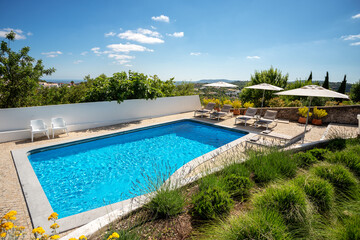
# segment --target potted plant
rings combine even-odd
[[[232,102],[232,105],[234,109],[233,114],[236,115],[240,115],[240,111],[241,105],[242,105],[240,100],[236,100]]]
[[[243,106],[245,108],[246,108],[244,112],[245,115],[247,109],[250,107],[254,107],[254,103],[249,102],[245,102]]]
[[[304,123],[305,125],[306,121],[308,112],[308,107],[304,106],[304,107],[298,109],[298,114],[300,114],[300,115],[298,122],[300,123]],[[309,111],[309,117],[313,116],[312,115],[311,111],[310,113]]]
[[[212,99],[212,103],[213,102],[216,104],[214,109],[217,111],[220,111],[220,106],[221,104],[219,99]]]
[[[316,106],[313,110],[314,118],[312,119],[312,123],[315,125],[322,125],[322,121],[321,117],[322,118],[328,115],[328,114],[325,109],[317,109],[317,108]]]
[[[209,99],[205,97],[205,98],[202,99],[202,106],[205,107],[208,103],[212,101],[212,99]]]

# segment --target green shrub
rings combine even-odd
[[[301,176],[294,179],[295,184],[302,188],[308,197],[309,199],[320,213],[326,213],[330,211],[334,205],[334,189],[332,185],[327,181],[318,177],[312,176]]]
[[[307,227],[307,212],[308,204],[307,206],[306,196],[303,190],[297,186],[292,184],[288,184],[275,187],[271,187],[267,189],[265,193],[255,196],[253,200],[254,206],[259,209],[267,209],[271,211],[276,211],[284,218],[285,222],[294,235],[303,235],[302,232],[308,232],[305,230]]]
[[[265,210],[255,211],[250,212],[245,215],[238,217],[232,217],[226,222],[220,225],[216,224],[208,233],[207,239],[225,240],[246,239],[276,239],[283,240],[292,239],[287,231],[287,228],[283,219],[281,215],[275,211]]]
[[[322,165],[314,167],[310,171],[316,175],[324,179],[329,181],[335,188],[338,197],[346,196],[352,198],[356,197],[358,190],[358,184],[356,179],[350,171],[340,164],[325,164],[327,165]]]
[[[346,143],[347,147],[351,146],[355,146],[360,147],[360,136],[359,134],[356,138],[352,138],[346,139]]]
[[[119,238],[113,238],[111,239],[124,240],[140,240],[141,238],[136,233],[126,230],[119,230],[115,231],[108,231],[105,235],[103,239],[106,240],[110,237],[109,236],[115,233],[117,233],[119,236]]]
[[[229,175],[234,174],[238,176],[249,177],[250,177],[250,172],[243,163],[234,163],[227,166],[221,171],[222,175],[226,176]]]
[[[313,164],[317,162],[317,160],[311,153],[307,152],[300,152],[293,155],[293,159],[297,162],[298,166],[302,168],[307,168]]]
[[[341,138],[336,138],[331,140],[330,140],[326,148],[329,150],[334,152],[335,151],[339,151],[345,149],[346,145],[346,140]]]
[[[185,199],[183,195],[180,190],[170,190],[166,188],[165,189],[161,189],[157,191],[155,197],[151,199],[149,203],[145,205],[145,208],[149,209],[152,214],[157,218],[166,218],[177,215],[178,214],[182,212],[185,205]]]
[[[224,181],[226,185],[226,189],[230,194],[233,198],[241,199],[241,201],[245,200],[249,195],[249,191],[252,186],[252,184],[249,178],[248,177],[244,177],[233,174],[230,175],[225,177]]]
[[[197,194],[193,196],[192,202],[194,205],[192,213],[195,217],[202,219],[214,219],[224,214],[228,213],[233,205],[233,201],[230,196],[230,194],[217,186],[209,187],[210,188],[200,190]]]
[[[199,189],[200,191],[205,190],[209,188],[217,187],[223,190],[227,189],[226,188],[226,186],[221,175],[215,174],[211,174],[204,177],[199,180]]]
[[[328,157],[328,161],[334,163],[341,163],[350,169],[353,173],[359,177],[360,177],[360,154],[353,150],[357,150],[357,149],[353,147],[340,152],[336,152],[332,154]]]
[[[247,166],[254,174],[254,178],[256,182],[264,184],[274,180],[293,177],[296,174],[297,166],[296,162],[291,159],[289,152],[281,151],[273,151],[266,153],[257,152],[249,154],[249,159],[245,162],[245,166]]]
[[[345,240],[359,240],[360,238],[360,215],[354,215],[349,218],[345,220],[343,224],[339,226],[336,232],[336,239]]]
[[[329,152],[329,150],[325,149],[314,148],[314,149],[307,151],[312,155],[316,158],[316,159],[320,161],[324,161],[326,157],[326,156]]]

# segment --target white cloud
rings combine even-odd
[[[15,40],[26,39],[26,37],[23,33],[23,31],[19,29],[7,28],[2,28],[4,29],[0,30],[0,36],[1,38],[5,38],[7,34],[8,34],[12,31],[16,33],[15,36]]]
[[[119,61],[114,61],[113,64],[117,64],[121,65],[131,62],[128,60],[117,60]]]
[[[351,43],[350,46],[360,46],[360,42],[353,42],[355,43]]]
[[[83,52],[79,54],[83,56],[84,56],[88,54],[88,52],[86,51]]]
[[[77,60],[72,63],[77,64],[84,62],[83,61],[83,60]]]
[[[95,47],[91,49],[92,52],[99,56],[102,54],[107,54],[112,52],[109,51],[102,51],[104,52],[98,51],[101,49],[99,47]]]
[[[123,65],[127,67],[132,67],[134,65],[128,64]]]
[[[119,38],[129,40],[138,42],[142,43],[151,44],[164,43],[164,40],[160,39],[161,35],[158,32],[147,29],[144,29],[140,28],[134,31],[132,30],[128,30],[122,33],[118,34],[118,36]]]
[[[360,18],[360,13],[358,14],[357,14],[353,16],[352,15],[352,19],[355,19]]]
[[[260,57],[258,56],[248,56],[245,58],[250,59],[260,59]]]
[[[59,55],[64,54],[60,51],[53,51],[49,52],[44,52],[40,54],[47,56],[45,57],[53,58],[58,56]]]
[[[111,32],[103,34],[106,36],[104,37],[110,37],[111,35],[111,37],[116,35],[116,33],[114,32]]]
[[[175,32],[172,34],[165,34],[168,36],[179,38],[184,37],[184,32]]]
[[[109,48],[114,52],[122,52],[127,53],[133,51],[142,52],[146,51],[153,52],[153,50],[140,45],[132,44],[128,43],[124,44],[120,43],[121,44],[113,44],[106,46]]]
[[[152,26],[149,26],[154,30],[156,30],[156,27]]]
[[[32,36],[34,34],[32,32],[28,32],[27,35],[28,36]]]
[[[190,55],[193,56],[199,56],[202,54],[199,52],[191,52]]]
[[[133,59],[135,58],[134,56],[124,55],[118,54],[114,54],[112,53],[108,55],[109,58],[113,58],[117,60]]]
[[[360,38],[360,34],[356,34],[358,35],[346,35],[341,37],[341,39],[346,40],[355,40]]]
[[[168,23],[170,21],[169,17],[164,15],[162,15],[155,17],[154,15],[151,19],[155,21],[166,22]]]

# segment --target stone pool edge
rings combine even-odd
[[[241,138],[227,144],[210,152],[192,160],[177,170],[169,179],[182,179],[180,175],[185,176],[193,169],[197,166],[228,150],[249,138],[255,134],[248,131],[244,131],[210,123],[196,119],[183,118],[174,121],[174,120],[151,124],[140,127],[135,127],[125,130],[117,130],[104,134],[99,134],[89,137],[89,136],[76,139],[66,140],[60,142],[47,144],[20,149],[12,150],[11,152],[19,180],[29,213],[33,227],[41,226],[49,233],[51,223],[46,219],[53,211],[44,191],[35,173],[27,156],[32,152],[40,151],[45,148],[46,149],[53,147],[60,147],[69,144],[91,141],[101,138],[110,137],[113,135],[124,134],[135,131],[139,131],[154,127],[188,120],[205,124],[233,131],[249,133]],[[141,195],[136,197],[118,202],[77,214],[56,220],[60,227],[59,232],[65,232],[89,223],[103,216],[114,215],[117,217],[122,216],[144,205],[149,196],[145,195]],[[184,183],[177,183],[185,185],[185,182],[180,181]],[[185,171],[186,175],[182,175]]]

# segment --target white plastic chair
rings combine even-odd
[[[52,134],[54,139],[54,134],[56,130],[64,130],[67,134],[68,137],[68,130],[66,124],[66,123],[63,118],[52,118],[51,120]]]
[[[44,133],[50,140],[49,135],[49,133],[48,128],[44,121],[40,119],[36,120],[31,120],[30,126],[31,128],[31,140],[33,143],[33,138],[34,134],[39,133]]]

